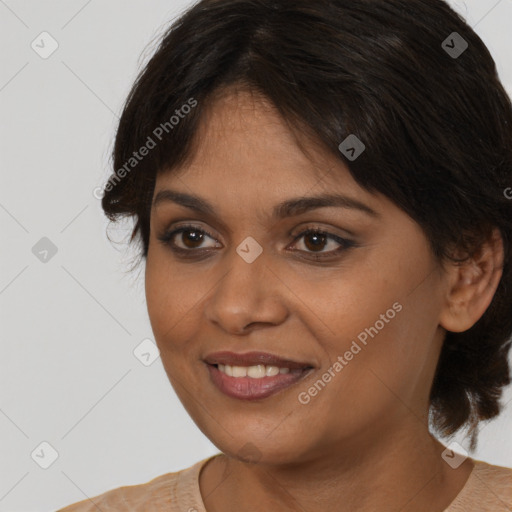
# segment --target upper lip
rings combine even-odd
[[[243,353],[237,353],[225,351],[208,354],[204,359],[205,362],[212,365],[221,364],[233,366],[249,366],[264,365],[281,367],[293,369],[310,368],[313,366],[309,363],[305,362],[299,362],[285,358],[269,353],[255,351]]]

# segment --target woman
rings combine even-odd
[[[512,509],[512,470],[472,459],[459,445],[445,447],[432,433],[447,437],[466,428],[475,449],[479,423],[499,415],[501,390],[510,382],[507,356],[512,332],[512,275],[511,266],[512,200],[512,105],[498,78],[492,56],[472,29],[442,0],[203,0],[190,9],[171,27],[129,94],[115,140],[114,173],[105,187],[102,208],[111,220],[127,215],[136,219],[132,240],[137,240],[145,263],[148,312],[166,374],[188,413],[221,453],[180,472],[163,475],[145,484],[118,488],[66,508],[65,512],[102,510],[201,511],[415,511],[503,511]]]

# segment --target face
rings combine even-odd
[[[262,462],[277,463],[295,462],[335,453],[390,433],[416,427],[427,412],[428,396],[444,333],[438,322],[446,283],[419,225],[383,196],[370,194],[355,183],[341,157],[311,145],[304,152],[269,102],[245,92],[237,92],[215,101],[200,130],[197,150],[187,165],[157,177],[151,218],[149,250],[146,263],[146,295],[150,321],[167,375],[182,403],[204,434],[224,453],[244,459],[249,452]],[[237,376],[265,361],[267,366],[251,369],[246,377],[226,375],[228,362]],[[296,200],[321,196],[338,197],[332,201]],[[258,352],[266,354],[244,360],[234,357]],[[235,353],[224,360],[218,352]]]

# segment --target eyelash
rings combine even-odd
[[[306,251],[298,251],[310,255],[306,259],[320,260],[329,257],[335,256],[351,248],[356,247],[356,243],[350,240],[342,238],[338,236],[318,228],[307,228],[295,237],[294,236],[293,243],[308,235],[312,234],[325,236],[328,240],[332,240],[340,244],[341,248],[323,253],[318,253]],[[205,251],[209,252],[213,249],[184,249],[176,246],[172,241],[175,236],[181,233],[189,231],[193,231],[202,235],[206,235],[216,241],[215,237],[207,231],[194,225],[184,225],[177,229],[166,232],[157,237],[162,243],[170,248],[174,252],[185,257],[193,258],[192,254]]]

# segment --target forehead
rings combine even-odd
[[[342,207],[337,210],[344,218],[374,221],[398,209],[382,194],[369,192],[355,181],[341,155],[326,148],[312,135],[295,130],[279,113],[276,107],[267,99],[251,92],[239,90],[214,99],[205,110],[188,160],[179,167],[170,169],[158,175],[153,198],[153,212],[164,211],[178,204],[217,221],[234,223],[271,225],[280,219],[300,215],[323,207]]]
[[[328,190],[334,186],[355,192],[358,188],[341,158],[321,145],[312,135],[308,135],[297,126],[291,127],[268,98],[248,89],[230,88],[216,95],[205,109],[194,141],[192,154],[185,164],[161,173],[157,177],[156,190],[172,184],[192,186],[199,190],[210,191],[213,185],[218,192],[245,191],[270,196],[274,192],[305,193],[312,188]]]

